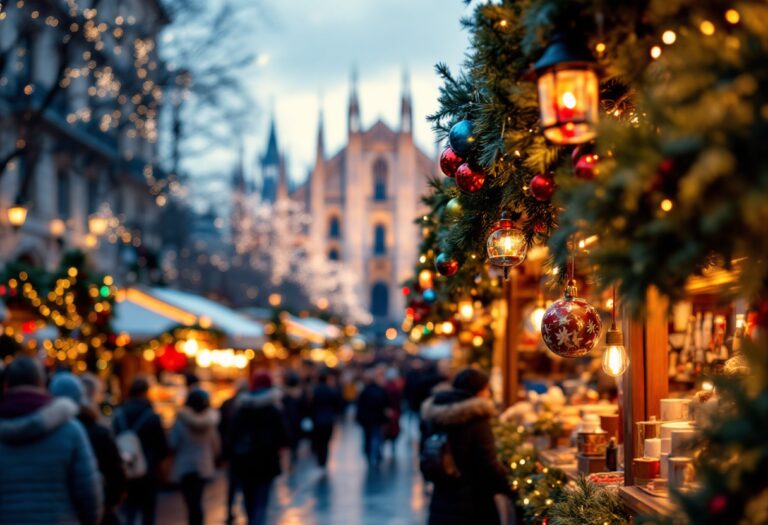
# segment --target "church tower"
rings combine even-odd
[[[277,142],[275,118],[273,114],[271,121],[267,145],[265,152],[260,159],[261,185],[261,200],[264,202],[276,202],[281,166],[281,160]]]

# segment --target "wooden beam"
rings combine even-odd
[[[503,394],[503,404],[507,407],[515,403],[517,399],[519,371],[518,346],[521,328],[521,309],[518,295],[518,271],[512,270],[509,280],[504,283],[504,295],[506,303],[506,317],[504,338],[505,342],[502,356]]]

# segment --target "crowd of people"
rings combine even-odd
[[[144,376],[133,379],[124,402],[115,408],[107,421],[99,410],[102,383],[95,375],[57,371],[50,378],[38,360],[21,356],[7,365],[0,390],[0,525],[28,523],[153,525],[156,518],[158,491],[167,484],[180,488],[190,525],[204,524],[204,489],[220,469],[226,470],[228,522],[235,523],[237,497],[241,496],[249,525],[265,525],[274,478],[295,468],[300,444],[306,440],[319,468],[325,471],[329,458],[329,446],[338,421],[355,405],[355,420],[362,429],[362,451],[370,469],[377,469],[386,457],[394,458],[404,410],[421,423],[422,443],[431,435],[446,436],[460,477],[430,479],[434,485],[429,524],[465,523],[463,516],[491,516],[495,512],[494,495],[506,493],[503,471],[496,461],[489,421],[495,409],[488,393],[488,377],[483,373],[470,368],[456,375],[452,383],[433,363],[412,360],[404,367],[385,363],[334,370],[322,368],[298,371],[292,369],[258,370],[249,379],[236,382],[233,395],[217,409],[212,407],[209,394],[193,381],[171,427],[166,430],[149,397],[150,383]]]

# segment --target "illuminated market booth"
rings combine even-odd
[[[264,331],[260,324],[214,301],[189,293],[163,288],[133,287],[118,291],[113,324],[115,331],[130,339],[132,352],[127,352],[121,362],[120,375],[125,381],[139,373],[147,373],[157,377],[158,381],[152,387],[151,396],[157,403],[165,421],[169,420],[184,400],[190,380],[199,381],[212,397],[212,403],[217,406],[232,394],[235,381],[248,376],[251,364],[264,343]]]

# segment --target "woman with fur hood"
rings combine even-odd
[[[484,372],[473,368],[466,368],[457,374],[452,383],[452,389],[438,392],[423,403],[421,412],[425,430],[429,435],[442,432],[446,435],[459,475],[454,478],[436,481],[429,511],[429,525],[498,525],[500,520],[495,501],[496,494],[512,496],[505,472],[497,457],[490,421],[496,414],[495,406],[490,397],[489,378]]]
[[[180,484],[188,514],[188,524],[193,525],[201,525],[205,522],[202,504],[205,485],[215,475],[215,461],[220,451],[220,440],[218,432],[219,413],[210,407],[210,397],[203,389],[195,388],[188,395],[185,405],[179,412],[170,433],[170,445],[175,454],[172,472],[172,479]]]

